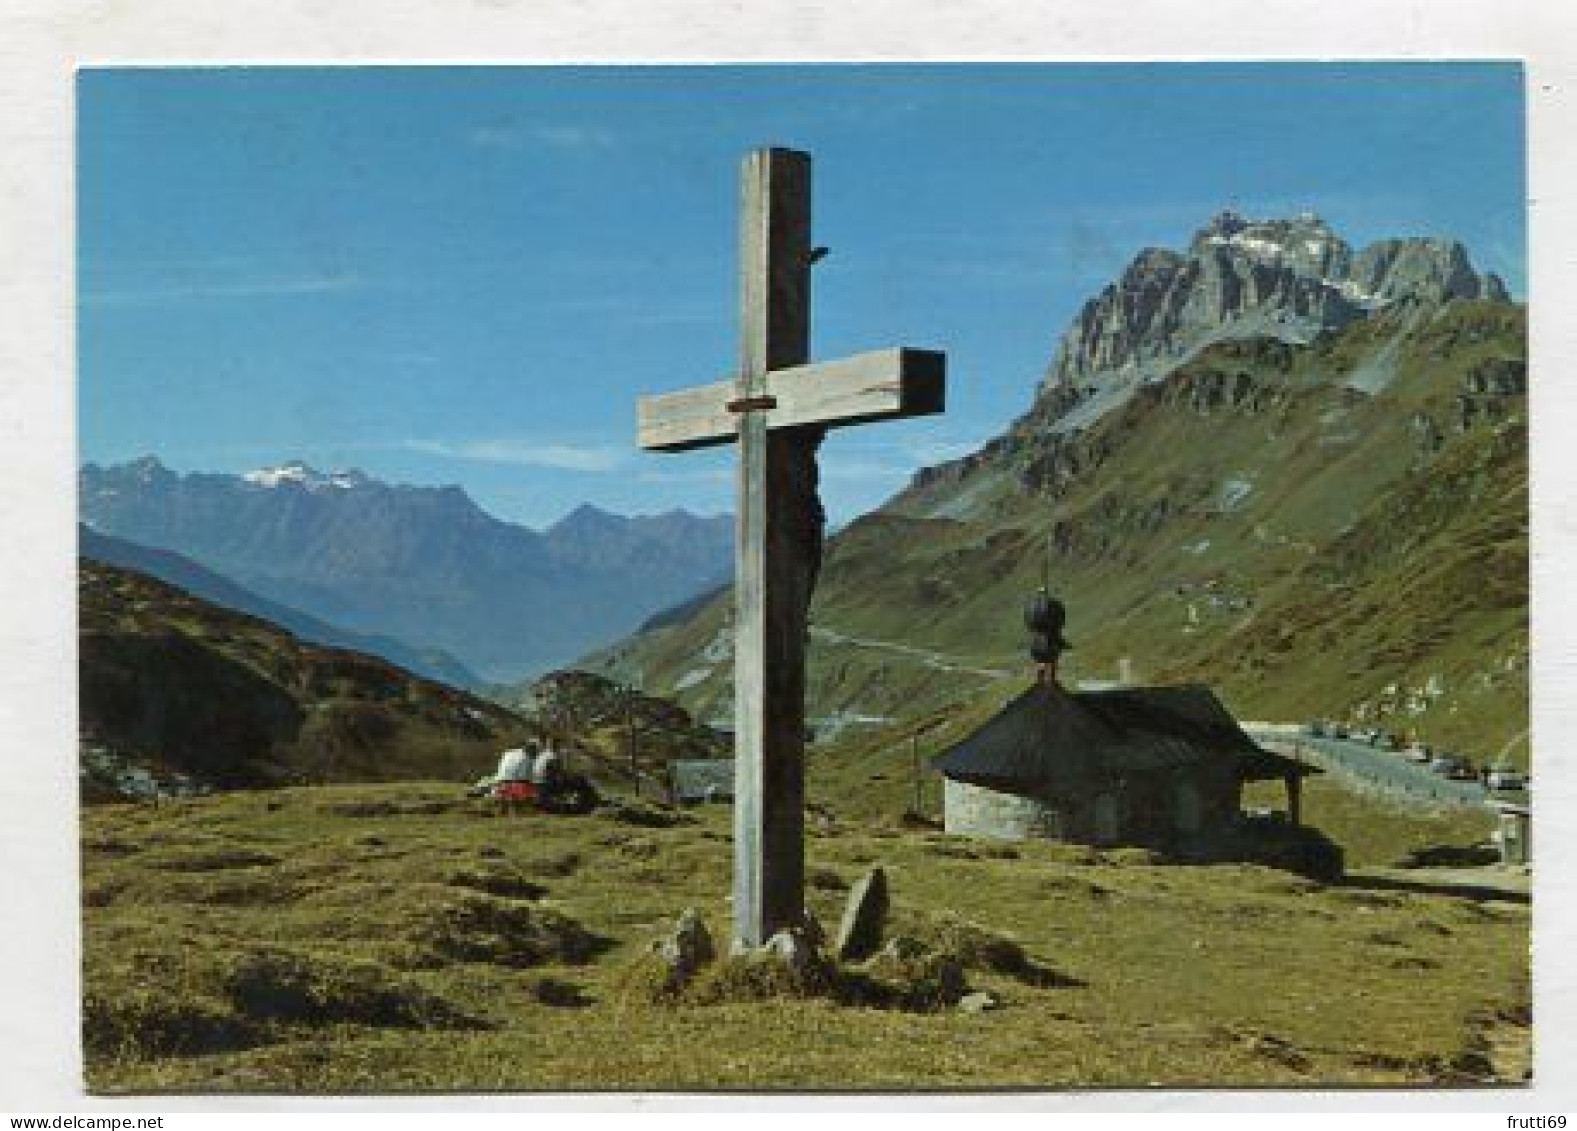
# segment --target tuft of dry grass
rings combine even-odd
[[[847,975],[843,982],[846,1001],[917,1012],[928,1012],[955,1005],[967,991],[965,966],[956,955],[921,945],[899,946],[885,949],[869,960],[863,971]]]
[[[227,1002],[208,994],[172,994],[166,985],[106,985],[102,978],[90,982],[83,999],[83,1043],[90,1065],[121,1056],[144,1059],[246,1048],[260,1039],[258,1023],[237,1015]]]
[[[482,894],[468,894],[425,909],[423,922],[410,934],[413,942],[426,947],[446,961],[489,962],[512,967],[538,966],[549,962],[586,963],[605,947],[607,942],[564,914]]]
[[[238,1013],[250,1019],[314,1024],[348,1022],[374,1026],[413,1027],[469,1027],[479,1024],[447,1000],[393,974],[390,970],[376,963],[282,949],[243,953],[222,973],[221,989]]]
[[[144,866],[175,872],[208,872],[273,865],[279,863],[279,858],[269,853],[236,847],[217,845],[170,849],[148,855],[142,862]]]
[[[747,1002],[764,1003],[776,1001],[822,997],[831,991],[833,984],[831,968],[821,963],[810,964],[798,971],[773,956],[753,953],[728,955],[703,967],[694,980],[684,989],[683,1000],[698,1005]]]
[[[611,979],[612,999],[622,1012],[643,1007],[676,1005],[681,999],[686,988],[673,966],[664,960],[650,947],[638,952],[615,971]]]
[[[340,1022],[376,1027],[423,1028],[475,1028],[485,1024],[442,997],[374,962],[296,948],[240,949],[226,946],[205,955],[199,964],[172,963],[171,956],[143,951],[120,955],[121,960],[90,964],[83,1016],[84,1044],[90,1054],[142,1057],[212,1053],[291,1039],[294,1026],[319,1026]]]
[[[452,885],[472,889],[489,895],[513,899],[540,900],[548,891],[547,887],[528,878],[519,867],[493,865],[489,866],[462,868],[451,874],[447,880]]]

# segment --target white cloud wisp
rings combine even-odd
[[[450,443],[438,441],[414,440],[405,445],[412,451],[452,459],[520,466],[538,467],[597,474],[615,472],[623,466],[628,455],[626,449],[610,444],[577,444],[516,439],[497,439]]]

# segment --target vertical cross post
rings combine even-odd
[[[744,161],[741,189],[741,333],[739,370],[730,381],[640,398],[637,423],[639,444],[646,450],[675,452],[735,442],[739,445],[735,604],[735,850],[734,891],[735,941],[757,947],[778,931],[803,925],[803,837],[806,641],[809,605],[821,561],[824,518],[818,495],[817,452],[826,429],[928,415],[944,409],[946,358],[938,352],[900,346],[813,365],[808,361],[811,248],[810,157],[804,153],[775,148],[754,151]]]
[[[734,918],[736,939],[744,945],[758,946],[779,929],[799,926],[803,920],[804,654],[812,570],[803,540],[806,508],[819,506],[815,499],[815,450],[820,430],[768,430],[765,411],[746,411],[739,425],[738,499],[736,565],[735,717],[736,745]],[[777,148],[753,151],[743,162],[741,191],[741,325],[739,390],[741,401],[767,397],[767,373],[807,362],[809,353],[810,161],[808,154]]]

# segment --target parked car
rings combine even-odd
[[[1486,785],[1490,790],[1520,791],[1527,790],[1527,776],[1514,767],[1502,765],[1491,769],[1486,779]]]
[[[1284,811],[1265,806],[1248,808],[1240,814],[1240,823],[1249,824],[1285,824],[1288,816]]]
[[[1421,743],[1415,743],[1404,750],[1404,755],[1408,760],[1416,763],[1425,764],[1429,763],[1433,757],[1433,752],[1429,746]]]
[[[1448,754],[1439,754],[1429,762],[1429,771],[1443,777],[1458,777],[1465,764],[1461,758]]]
[[[1324,719],[1314,719],[1307,726],[1307,732],[1311,737],[1320,738],[1326,737],[1328,729],[1328,725]]]

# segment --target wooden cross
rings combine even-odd
[[[779,930],[803,925],[803,778],[805,659],[808,608],[820,561],[823,517],[817,492],[816,452],[826,428],[942,412],[946,361],[942,353],[911,349],[891,349],[808,365],[810,268],[814,258],[810,234],[810,156],[774,147],[754,151],[743,161],[741,209],[741,326],[739,371],[737,379],[639,400],[639,445],[647,450],[678,451],[734,442],[739,444],[735,595],[735,703],[734,894],[735,940],[756,947]]]

